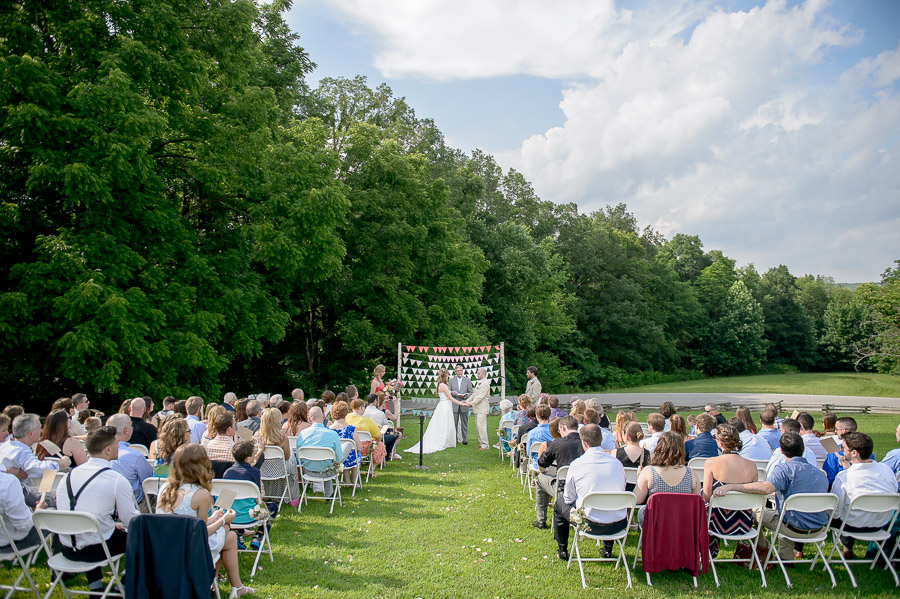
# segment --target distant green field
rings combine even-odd
[[[615,392],[636,393],[656,392],[683,393],[707,393],[724,392],[769,393],[854,396],[895,397],[900,398],[900,377],[890,375],[867,373],[798,373],[794,374],[763,375],[717,378],[652,385],[619,390]]]

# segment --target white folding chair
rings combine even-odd
[[[324,483],[332,480],[333,486],[333,492],[330,498],[324,495],[320,497],[311,497],[315,499],[331,500],[331,507],[329,513],[333,513],[334,503],[336,499],[342,507],[340,482],[336,470],[330,473],[311,471],[302,466],[302,459],[313,461],[328,461],[336,466],[337,462],[333,449],[326,447],[297,447],[297,456],[301,471],[301,483],[302,491],[300,501],[298,505],[298,513],[310,497],[307,493],[308,486],[315,483]]]
[[[385,462],[393,461],[396,454],[396,442],[391,449],[391,453],[385,457],[379,466],[379,470],[383,470]],[[395,434],[395,426],[392,420],[388,420],[385,426],[386,428],[383,434]]]
[[[10,532],[5,523],[5,518],[0,517],[0,525],[10,547],[9,551],[0,552],[0,562],[14,562],[21,570],[17,578],[10,585],[0,585],[0,590],[9,590],[4,599],[10,599],[14,593],[18,591],[27,592],[32,591],[35,597],[41,596],[29,572],[29,569],[38,553],[41,546],[38,544],[31,547],[20,549],[12,538]],[[27,587],[19,586],[23,578],[29,583]]]
[[[757,482],[761,482],[767,480],[767,472],[765,466],[759,467],[761,466],[757,466],[757,473],[758,475]]]
[[[142,480],[142,487],[145,500],[151,509],[151,513],[155,511],[156,503],[156,499],[167,482],[166,478],[152,476]]]
[[[277,501],[279,510],[289,495],[289,489],[290,481],[284,453],[281,447],[275,446],[265,446],[263,462],[260,466],[260,476],[263,489],[263,498],[268,499],[273,499]]]
[[[54,574],[52,583],[43,599],[48,599],[58,584],[67,598],[71,594],[98,595],[102,598],[112,596],[125,597],[119,574],[119,562],[123,559],[125,554],[111,555],[102,534],[99,523],[93,514],[85,512],[49,510],[40,510],[33,513],[32,518],[41,538],[41,545],[48,557],[47,565]],[[48,533],[60,535],[94,534],[98,536],[105,555],[105,559],[95,562],[83,562],[70,560],[61,553],[53,553]],[[64,574],[80,574],[109,565],[111,572],[110,580],[102,592],[78,591],[67,589],[62,579]],[[111,591],[114,585],[118,589],[118,593]]]
[[[699,479],[702,483],[703,479],[703,473],[705,462],[708,458],[704,457],[696,457],[689,460],[688,464],[688,468],[691,469],[693,476]]]
[[[371,474],[374,472],[374,463],[372,458],[375,448],[375,441],[369,432],[358,429],[356,431],[357,437],[360,443],[361,444],[367,441],[370,442],[369,449],[366,455],[360,457],[359,466],[360,471],[362,471],[363,464],[366,464],[366,482],[368,482]]]
[[[249,548],[237,550],[240,552],[255,552],[256,554],[253,566],[250,573],[251,577],[255,574],[262,551],[267,550],[272,563],[274,559],[268,529],[272,520],[271,516],[267,519],[241,524],[232,522],[230,528],[240,536],[244,536],[248,533],[256,534],[259,530],[263,530],[263,538],[258,549]],[[253,481],[241,480],[212,479],[212,494],[217,497],[223,490],[227,489],[235,492],[235,501],[245,499],[254,499],[258,504],[263,505],[264,498],[260,489]]]
[[[729,492],[724,496],[711,496],[708,506],[708,532],[709,536],[718,538],[723,541],[729,541],[748,542],[751,547],[751,567],[754,560],[759,567],[762,580],[762,588],[768,587],[764,570],[757,554],[757,544],[762,528],[761,518],[747,533],[726,533],[715,530],[712,523],[713,509],[719,509],[737,511],[751,510],[756,513],[764,507],[767,499],[765,495],[734,492]],[[730,558],[713,558],[711,551],[709,556],[716,587],[720,586],[715,563],[720,562],[743,563],[745,560]]]
[[[574,558],[578,563],[583,588],[587,588],[583,567],[583,562],[594,561],[616,561],[615,570],[622,563],[626,573],[629,589],[632,585],[630,572],[625,554],[625,543],[630,529],[626,524],[620,532],[603,535],[577,529],[574,535],[567,568],[569,568]],[[596,492],[587,494],[582,502],[586,512],[588,508],[593,510],[610,511],[626,510],[626,522],[630,522],[636,505],[636,497],[634,493],[626,491],[622,492]],[[619,547],[619,553],[617,557],[582,558],[580,554],[579,541],[581,537],[595,541],[598,545],[603,541],[614,541]]]
[[[149,450],[145,445],[139,444],[131,443],[133,444],[129,444],[129,449],[135,450],[146,458],[149,458]]]
[[[340,484],[344,486],[352,487],[351,496],[355,498],[355,492],[357,487],[362,488],[362,484],[359,463],[358,461],[356,466],[352,469],[351,475],[352,483],[345,483],[341,477]],[[342,461],[345,460],[356,447],[355,441],[351,440],[346,439],[341,440],[341,444],[343,455]]]
[[[624,467],[625,475],[625,479],[627,484],[637,484],[638,472],[638,468],[632,467]]]
[[[504,439],[510,439],[512,435],[513,424],[511,420],[506,420],[500,424],[500,433],[498,441],[498,446],[499,458],[502,462],[505,458],[503,450],[503,445]]]
[[[527,457],[526,476],[525,484],[528,486],[529,495],[529,499],[533,499],[533,490],[536,484],[536,477],[540,472],[539,468],[534,465],[536,463],[538,456],[539,443],[534,443],[532,446],[531,451]]]
[[[525,453],[528,441],[529,433],[525,433],[521,438],[519,443],[516,448],[516,451],[519,457],[519,466],[518,471],[519,481],[523,486],[522,491],[525,492],[525,483],[527,463],[527,457]]]
[[[518,434],[519,429],[521,425],[514,425],[511,430],[510,439],[508,443],[510,449],[509,453],[510,463],[511,469],[515,470],[515,458],[517,447],[515,440]]]
[[[900,507],[900,493],[890,494],[867,494],[859,495],[851,501],[848,510],[848,514],[855,512],[882,513],[894,512],[889,521],[883,529],[870,532],[844,532],[849,518],[845,517],[840,527],[831,527],[833,539],[833,547],[828,557],[829,563],[837,563],[832,558],[836,549],[840,560],[850,577],[853,587],[857,588],[857,583],[849,565],[851,563],[871,563],[870,570],[874,569],[879,555],[883,557],[895,581],[895,586],[900,586],[900,579],[884,550],[884,544],[889,538]],[[857,540],[872,543],[876,546],[877,552],[872,559],[846,559],[840,549],[840,537],[845,534]]]
[[[814,568],[820,556],[832,582],[832,587],[836,586],[836,579],[823,552],[824,544],[827,539],[833,511],[839,503],[839,498],[831,493],[798,493],[787,498],[782,507],[782,511],[772,537],[763,567],[767,567],[773,555],[783,573],[787,586],[792,589],[792,584],[784,563],[779,554],[775,549],[775,545],[782,537],[797,543],[812,544],[816,550],[815,556],[809,560],[793,560],[793,564],[811,562],[810,571]],[[784,517],[790,511],[808,513],[828,512],[828,519],[820,531],[811,535],[800,535],[787,526],[784,521]]]
[[[569,466],[562,466],[557,469],[556,478],[554,485],[554,494],[552,498],[554,502],[559,501],[564,490],[565,482],[569,468]],[[551,517],[551,530],[555,532],[555,519]]]

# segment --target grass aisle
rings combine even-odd
[[[864,572],[858,565],[862,588],[853,590],[842,567],[835,568],[839,586],[834,590],[819,566],[814,573],[802,567],[791,572],[795,590],[788,590],[779,571],[769,571],[769,589],[760,589],[760,576],[729,564],[719,567],[723,587],[717,592],[711,575],[700,577],[700,589],[695,592],[687,573],[661,573],[653,576],[654,588],[647,587],[640,566],[634,574],[634,589],[628,591],[624,572],[613,570],[613,564],[585,564],[589,588],[582,591],[576,565],[569,571],[557,558],[550,530],[533,529],[534,505],[508,467],[500,464],[495,451],[476,451],[472,430],[471,444],[424,457],[429,471],[413,470],[414,456],[406,453],[402,461],[391,463],[354,498],[348,497],[330,518],[324,501],[310,502],[301,515],[288,508],[273,529],[276,564],[263,560],[264,569],[254,581],[259,597],[396,598],[527,598],[595,597],[598,592],[625,597],[658,597],[687,594],[746,597],[883,597],[898,596],[887,571]],[[868,417],[873,425],[878,418],[886,420],[879,428],[888,428],[897,417]],[[632,559],[638,538],[632,533],[627,549]],[[488,427],[493,439],[498,418],[493,416]],[[403,449],[418,440],[416,435],[403,441]],[[408,432],[419,427],[408,419],[404,424]],[[247,569],[247,558],[242,558],[243,569]]]

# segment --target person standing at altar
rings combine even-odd
[[[486,378],[487,373],[485,368],[479,368],[476,373],[477,382],[473,393],[470,402],[476,421],[476,428],[479,445],[479,450],[485,450],[489,449],[489,444],[487,430],[487,418],[490,408],[489,404],[490,390],[490,379]]]
[[[457,434],[457,442],[467,445],[468,427],[468,414],[470,407],[466,402],[472,394],[473,390],[471,381],[466,375],[465,377],[462,365],[456,365],[454,371],[454,376],[450,377],[449,385],[451,392],[451,397],[461,403],[453,403],[453,413]]]
[[[542,389],[541,384],[537,377],[538,370],[536,366],[529,366],[527,369],[526,375],[528,379],[525,392],[531,399],[532,405],[536,406],[539,402]]]

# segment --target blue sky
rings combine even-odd
[[[528,0],[296,0],[287,19],[318,67],[311,78],[366,75],[372,87],[384,81],[423,117],[433,118],[452,146],[468,151],[478,147],[494,155],[502,166],[522,171],[543,199],[576,203],[586,212],[623,201],[643,225],[650,225],[668,236],[680,232],[699,235],[708,249],[720,249],[742,264],[754,263],[759,271],[785,263],[795,275],[822,274],[844,282],[875,280],[900,254],[900,0],[862,0],[787,2],[698,1]]]

